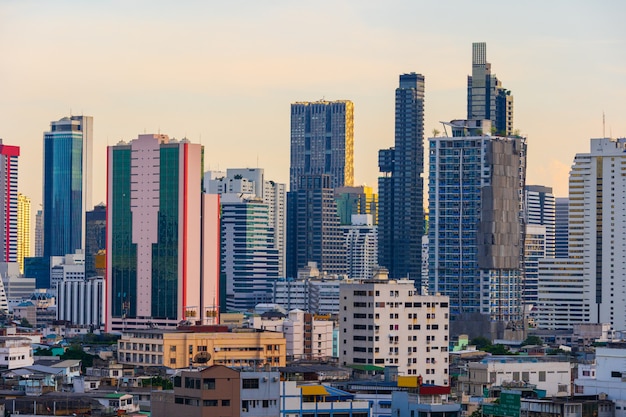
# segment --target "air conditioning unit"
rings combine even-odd
[[[268,381],[268,377],[263,377],[263,382],[267,382]]]
[[[272,381],[275,382],[277,382],[279,379],[279,377],[275,376],[273,378],[272,376]]]
[[[220,348],[218,347],[214,347],[214,351],[217,352],[221,351],[220,350]]]

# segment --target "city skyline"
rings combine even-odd
[[[289,173],[289,104],[299,101],[350,100],[355,103],[355,184],[377,185],[377,149],[393,146],[393,94],[398,74],[415,71],[426,75],[425,137],[443,121],[465,117],[467,78],[471,73],[471,43],[486,42],[495,73],[515,95],[515,128],[529,138],[528,183],[554,187],[556,197],[567,196],[567,176],[575,153],[585,151],[589,137],[624,136],[626,122],[619,119],[626,107],[622,99],[626,90],[624,34],[617,17],[624,15],[626,5],[609,1],[598,4],[556,2],[551,4],[536,2],[508,6],[496,18],[483,20],[482,12],[488,14],[490,1],[476,5],[422,5],[400,2],[389,5],[349,2],[334,6],[330,16],[320,2],[310,6],[277,2],[263,5],[245,1],[232,5],[216,5],[191,2],[185,4],[105,2],[74,7],[72,1],[54,3],[14,2],[1,4],[0,44],[8,63],[1,68],[0,135],[6,142],[23,148],[19,190],[31,199],[34,212],[41,205],[42,135],[51,121],[73,113],[94,116],[94,155],[104,155],[106,146],[136,137],[137,133],[167,132],[207,146],[206,170],[229,167],[265,167],[268,177],[287,184]],[[94,205],[105,200],[105,160],[94,157]],[[71,64],[54,64],[64,47],[75,52]],[[319,19],[335,30],[320,30]],[[110,31],[112,18],[118,25]],[[603,135],[603,113],[607,118]],[[478,19],[489,23],[477,26]]]

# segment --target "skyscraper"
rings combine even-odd
[[[18,225],[17,248],[17,261],[20,266],[20,270],[23,274],[24,268],[24,257],[31,257],[31,202],[29,198],[18,192],[18,213],[17,217]]]
[[[40,209],[36,211],[35,218],[35,251],[34,256],[39,258],[43,257],[43,210]]]
[[[316,262],[320,270],[330,274],[346,274],[347,268],[345,240],[341,229],[330,176],[324,175],[302,175],[296,191],[288,193],[288,215],[287,236],[287,277],[296,277],[299,268],[305,267],[309,262]]]
[[[486,42],[472,43],[472,75],[468,77],[467,114],[467,119],[471,119],[478,120],[487,119],[492,121],[492,127],[496,134],[501,135],[511,135],[513,132],[513,97],[508,90],[502,87],[501,83],[495,75],[491,73],[491,64],[487,62],[486,53]]]
[[[300,183],[299,178],[304,175],[316,175],[325,174],[330,176],[330,188],[353,185],[354,168],[353,164],[354,116],[354,105],[350,100],[328,101],[321,101],[315,102],[299,102],[291,104],[291,152],[290,175],[290,191],[297,191]]]
[[[20,148],[17,146],[4,145],[0,139],[0,246],[0,262],[16,262],[18,257],[18,160],[20,153]]]
[[[44,179],[43,194],[44,244],[43,257],[62,256],[75,253],[77,249],[84,249],[86,211],[91,209],[93,126],[93,118],[89,116],[70,116],[51,123],[51,130],[44,133]]]
[[[522,309],[521,259],[523,240],[523,191],[526,169],[526,142],[524,138],[490,136],[490,120],[476,121],[456,120],[451,122],[452,136],[430,137],[429,178],[429,292],[450,296],[451,324],[455,333],[468,331],[462,327],[469,324],[469,317],[483,319],[484,326],[481,334],[491,334],[497,338],[503,337],[504,325],[521,331]]]
[[[424,99],[425,83],[423,75],[411,73],[400,75],[400,83],[395,93],[395,143],[393,148],[381,150],[379,154],[379,168],[383,176],[378,180],[379,192],[378,228],[379,234],[379,264],[388,269],[390,278],[408,278],[421,281],[421,243],[424,232],[423,185],[424,113]]]
[[[221,195],[220,249],[221,259],[220,266],[221,270],[222,306],[222,311],[245,311],[253,308],[260,303],[270,303],[272,300],[274,281],[279,278],[279,258],[278,251],[274,246],[274,230],[269,221],[269,207],[261,198],[241,196],[227,193]]]
[[[89,278],[97,275],[96,266],[96,255],[101,251],[106,250],[106,206],[102,203],[95,206],[94,209],[86,213],[86,223],[85,256],[85,277]]]
[[[590,140],[590,152],[576,154],[569,178],[569,258],[555,258],[540,265],[539,288],[539,301],[538,326],[550,329],[570,328],[577,323],[610,323],[612,330],[626,329],[624,293],[626,286],[626,265],[623,261],[623,255],[626,251],[624,228],[626,224],[626,201],[623,191],[626,187],[626,138],[616,139],[602,138]]]
[[[106,331],[153,326],[175,326],[182,320],[200,321],[204,324],[214,322],[219,304],[218,280],[219,250],[219,196],[202,194],[203,148],[186,140],[176,141],[165,135],[144,134],[129,142],[108,147],[107,200],[107,289]]]
[[[560,258],[568,258],[569,211],[569,198],[565,197],[555,199],[555,257]]]
[[[555,204],[555,198],[552,192],[552,188],[539,185],[527,185],[525,188],[525,194],[526,224],[531,225],[540,225],[546,227],[546,257],[555,257],[555,215],[556,211]]]

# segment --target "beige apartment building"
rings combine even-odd
[[[164,366],[172,368],[187,368],[190,364],[203,366],[222,365],[233,367],[257,367],[268,363],[271,367],[286,366],[286,341],[282,333],[263,331],[252,329],[236,329],[229,332],[225,326],[214,326],[211,331],[190,328],[181,330],[153,329],[145,330],[135,330],[124,333],[118,343],[118,363],[140,366]]]

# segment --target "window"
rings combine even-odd
[[[257,378],[252,378],[250,379],[243,379],[242,382],[242,388],[245,389],[258,389],[259,387],[259,379]]]
[[[203,389],[208,390],[212,390],[216,388],[215,385],[215,379],[211,378],[206,378],[204,379],[203,380]]]
[[[221,403],[223,407],[230,407],[230,399],[225,399],[227,400],[221,400]]]
[[[265,408],[269,408],[269,400],[263,400],[262,403],[262,407]]]
[[[538,380],[541,382],[545,382],[546,380],[546,371],[539,371],[539,372]]]
[[[203,406],[210,407],[217,407],[218,405],[218,400],[203,400]]]

